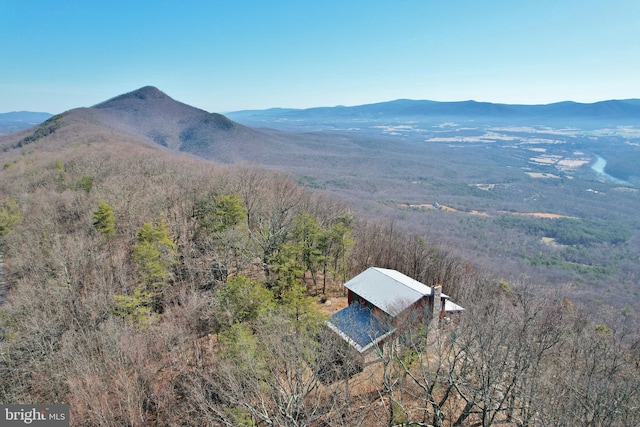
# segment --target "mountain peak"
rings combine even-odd
[[[173,100],[167,95],[154,86],[145,86],[141,88],[115,97],[94,106],[94,108],[109,108],[132,102],[155,100]]]
[[[169,96],[164,93],[157,88],[153,86],[145,86],[129,93],[129,95],[142,99],[151,98],[165,98]]]

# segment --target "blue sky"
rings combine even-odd
[[[355,105],[404,98],[444,101],[475,100],[480,101],[533,104],[570,100],[588,103],[608,99],[640,98],[640,0],[417,0],[411,1],[309,0],[105,1],[0,0],[0,112],[24,110],[58,113],[75,107],[88,106],[146,85],[154,85],[179,101],[213,112],[280,107],[304,108],[316,106]]]

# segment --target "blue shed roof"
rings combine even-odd
[[[358,303],[354,303],[333,315],[327,322],[328,326],[338,334],[361,353],[365,351],[382,340],[395,331],[395,328],[374,316],[370,309]]]

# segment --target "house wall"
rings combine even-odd
[[[350,305],[354,302],[355,298],[353,297],[359,297],[355,294],[350,290],[349,289],[347,295],[348,301],[348,305]]]
[[[432,305],[430,297],[424,297],[413,304],[397,316],[393,318],[383,313],[389,322],[400,331],[410,325],[431,320],[432,314],[431,309]]]
[[[359,303],[371,309],[373,309],[377,310],[376,313],[380,313],[385,314],[371,303],[364,298],[355,293],[350,290],[348,290],[347,299],[348,305],[351,305],[353,303]]]
[[[408,308],[404,313],[414,312],[414,314],[419,313],[418,317],[414,320],[419,321],[424,321],[433,319],[432,313],[438,312],[436,319],[442,319],[446,316],[445,309],[445,298],[441,297],[441,286],[434,286],[434,297],[425,297],[421,299]],[[387,315],[371,303],[349,289],[347,295],[347,301],[349,305],[355,302],[365,305],[370,308],[374,309],[376,315],[387,316]],[[435,304],[434,300],[439,300],[439,304]]]

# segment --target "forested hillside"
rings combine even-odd
[[[545,293],[525,281],[506,283],[432,244],[425,236],[409,235],[390,222],[366,222],[346,204],[298,185],[291,177],[249,165],[223,166],[140,144],[100,139],[67,145],[45,138],[3,153],[0,186],[0,237],[6,283],[0,308],[0,400],[4,403],[69,403],[74,426],[209,425],[303,426],[308,425],[467,425],[563,425],[628,426],[640,423],[640,348],[636,319],[583,309],[568,299]],[[341,283],[370,266],[394,268],[428,285],[443,284],[443,290],[467,309],[461,317],[437,330],[417,324],[389,347],[377,364],[359,367],[340,338],[326,329],[323,322],[343,293]]]
[[[73,109],[49,119],[37,126],[9,135],[0,135],[0,149],[7,154],[6,168],[12,165],[10,150],[27,150],[39,143],[38,150],[58,151],[59,145],[126,142],[196,155],[221,164],[255,163],[272,170],[288,171],[299,183],[337,196],[370,222],[393,219],[395,228],[424,236],[458,256],[509,281],[525,275],[538,286],[562,291],[562,296],[594,307],[608,306],[620,313],[640,310],[640,291],[637,286],[640,275],[640,230],[636,214],[640,206],[635,164],[639,158],[638,131],[634,126],[588,129],[553,127],[531,123],[526,126],[494,126],[479,120],[478,111],[494,111],[494,118],[518,106],[493,107],[475,102],[452,105],[461,115],[470,108],[477,113],[458,123],[442,121],[437,113],[439,103],[408,102],[408,106],[430,105],[431,114],[397,117],[393,114],[405,111],[405,102],[391,103],[400,109],[378,109],[387,104],[365,107],[366,115],[346,114],[338,123],[331,114],[319,120],[297,117],[295,123],[308,130],[329,125],[333,132],[296,132],[249,128],[226,118],[182,103],[150,85],[90,107]],[[582,107],[562,104],[541,108],[558,119],[568,118],[564,107],[589,113],[584,121],[608,104],[606,116],[630,117],[637,103],[623,101]],[[292,122],[279,120],[261,125],[280,126]],[[338,107],[326,111],[345,112]]]

